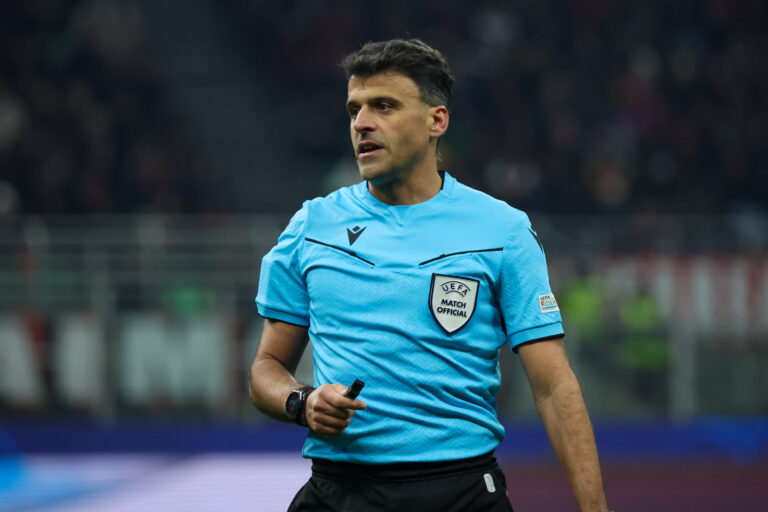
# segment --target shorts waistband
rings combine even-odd
[[[312,458],[312,470],[313,476],[336,480],[379,480],[392,481],[415,480],[439,478],[469,472],[493,468],[498,464],[493,451],[484,454],[464,459],[429,462],[410,462],[383,464],[362,464],[334,461],[317,458]]]

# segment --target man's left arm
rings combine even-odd
[[[579,384],[568,362],[562,338],[531,343],[523,344],[518,351],[530,383],[538,412],[544,424],[554,450],[568,477],[579,511],[584,512],[590,511],[608,512],[594,435]]]

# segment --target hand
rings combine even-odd
[[[307,400],[305,408],[305,416],[308,427],[313,431],[322,435],[341,435],[350,423],[352,417],[357,410],[363,410],[367,407],[365,403],[359,400],[354,400],[344,397],[344,393],[348,390],[347,386],[340,384],[323,384],[311,393]]]

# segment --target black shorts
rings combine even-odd
[[[423,463],[407,463],[376,465],[365,465],[334,462],[322,459],[313,459],[311,479],[298,491],[287,512],[371,512],[384,511],[407,512],[509,512],[513,510],[507,497],[505,477],[493,454],[489,453],[477,457],[452,461]]]

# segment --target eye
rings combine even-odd
[[[394,107],[392,104],[383,102],[378,104],[378,109],[380,110],[387,111],[393,109]]]
[[[347,110],[350,117],[351,118],[355,118],[360,109],[358,108],[360,107],[349,107]]]

